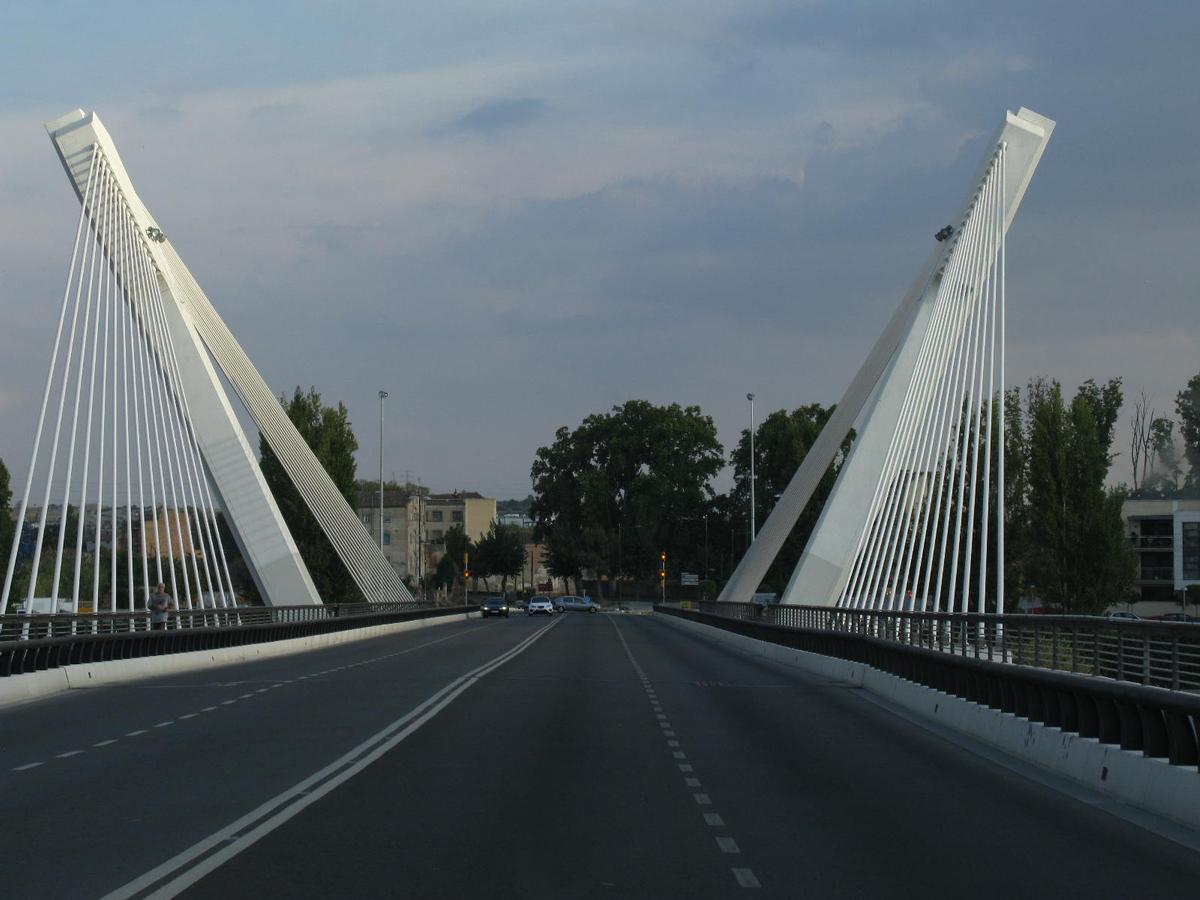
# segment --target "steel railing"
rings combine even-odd
[[[170,610],[166,624],[166,629],[216,628],[320,621],[351,616],[406,611],[422,608],[418,603],[356,603],[273,607],[201,608]],[[68,636],[118,634],[151,630],[151,616],[146,610],[137,611],[44,615],[8,614],[0,617],[0,641],[55,638]]]
[[[754,639],[828,657],[856,662],[905,680],[1000,711],[1181,766],[1196,768],[1200,763],[1200,696],[1194,693],[1102,677],[1089,672],[1055,670],[1003,660],[1000,655],[1028,645],[1029,629],[1018,639],[1021,624],[1006,616],[992,641],[992,659],[985,658],[986,642],[974,639],[984,617],[966,617],[966,629],[949,627],[944,617],[913,619],[922,614],[872,613],[807,608],[767,608],[761,617],[752,605],[733,610],[733,604],[710,604],[711,613],[670,606],[655,607],[659,613],[688,619]],[[938,632],[933,641],[913,640],[912,632]],[[1148,638],[1143,634],[1132,637],[1144,646]],[[767,621],[777,616],[791,624]],[[1039,635],[1054,633],[1038,628]]]
[[[165,629],[152,629],[148,612],[105,613],[96,615],[11,615],[0,617],[0,678],[64,666],[219,648],[288,639],[417,619],[473,612],[477,607],[439,607],[409,603],[360,604],[222,609],[199,609],[170,611]]]
[[[788,627],[872,637],[914,647],[978,659],[1108,678],[1180,691],[1200,691],[1200,624],[1046,615],[996,615],[870,611],[820,607],[706,602],[691,603],[690,607],[709,614]]]

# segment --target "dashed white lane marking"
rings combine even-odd
[[[740,887],[755,889],[762,887],[752,870],[747,868],[732,868],[732,872]]]
[[[423,701],[416,707],[327,766],[141,876],[104,896],[106,900],[126,900],[154,888],[153,897],[169,900],[285,823],[400,744],[443,710],[471,686],[525,651],[559,623],[559,619],[542,628],[498,656],[462,675]]]
[[[662,706],[648,683],[647,677],[634,656],[621,630],[614,620],[610,619],[634,670],[645,685],[649,701],[665,737],[672,738],[666,742],[669,747],[678,749],[681,745],[670,725],[666,715],[661,712]],[[761,885],[751,868],[734,867],[731,871],[740,888],[759,889]],[[714,836],[719,850],[724,854],[740,856],[741,850],[734,838],[728,835]],[[707,826],[724,829],[725,824],[720,814],[707,812],[702,815]],[[697,805],[704,807],[712,807],[710,794],[697,792],[692,795]],[[701,788],[701,780],[697,777],[684,777],[685,785],[689,788]],[[678,763],[679,771],[686,773],[694,772],[693,765],[686,763]],[[686,754],[681,750],[673,750],[673,756],[677,759],[686,759]]]
[[[326,671],[335,672],[356,667],[406,654],[459,636],[462,632],[392,653],[364,660]],[[204,707],[200,712],[212,712],[223,706],[235,703],[239,700],[251,698],[255,695],[315,676],[305,675],[292,679],[285,679],[268,687],[258,689],[252,693],[246,693],[237,698],[224,701],[219,705]],[[179,716],[177,720],[171,720],[158,723],[152,728],[163,728],[174,724],[178,721],[186,720],[197,717],[198,713],[188,713]],[[56,755],[56,759],[65,759],[87,752],[83,750],[73,750]],[[92,747],[100,748],[117,743],[120,739],[110,739],[94,743]],[[43,765],[42,761],[15,768],[11,771],[22,771]],[[149,729],[141,729],[126,733],[125,737],[132,737],[148,733]],[[223,686],[234,686],[243,682],[229,682]]]

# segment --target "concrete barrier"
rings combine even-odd
[[[1172,765],[1165,760],[1145,757],[1140,751],[1130,751],[952,696],[861,664],[770,643],[698,622],[660,614],[655,620],[719,643],[736,651],[806,671],[829,680],[859,686],[892,707],[937,724],[1122,803],[1165,818],[1191,829],[1200,830],[1200,774],[1195,767]]]
[[[408,631],[480,617],[478,611],[404,621],[284,640],[217,649],[68,666],[0,679],[0,708],[46,697],[66,690],[105,686],[156,677],[267,659]]]

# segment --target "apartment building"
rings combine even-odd
[[[1135,586],[1140,597],[1139,614],[1152,615],[1179,609],[1181,604],[1187,604],[1189,612],[1200,602],[1200,489],[1166,494],[1135,492],[1125,501],[1122,511],[1128,538],[1137,555],[1138,563]]]
[[[358,510],[361,520],[378,543],[382,533],[382,550],[401,578],[414,581],[435,569],[445,551],[445,534],[456,525],[461,525],[471,541],[477,541],[486,534],[496,517],[496,500],[471,491],[419,494],[401,490],[384,491],[382,509],[378,491],[363,490],[358,495]]]

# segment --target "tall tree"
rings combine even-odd
[[[1095,613],[1126,598],[1132,583],[1134,559],[1124,539],[1121,512],[1122,493],[1106,489],[1105,481],[1112,459],[1110,447],[1121,402],[1120,379],[1113,379],[1100,388],[1092,380],[1082,385],[1068,408],[1057,382],[1036,379],[1028,386],[1025,425],[1028,437],[1028,493],[1025,517],[1028,527],[1025,563],[1027,575],[1046,599],[1072,613]]]
[[[489,530],[476,545],[476,556],[475,569],[485,580],[485,586],[492,575],[502,577],[501,591],[506,591],[508,578],[519,575],[525,561],[525,552],[520,535],[520,530],[517,526],[501,525],[493,522]]]
[[[723,453],[712,419],[695,406],[655,406],[643,400],[632,400],[607,412],[589,416],[574,430],[559,428],[552,444],[538,449],[531,471],[535,494],[530,510],[535,519],[537,536],[546,543],[549,569],[555,576],[578,579],[586,569],[599,577],[624,575],[647,579],[657,576],[660,552],[667,552],[672,572],[685,567],[695,572],[702,562],[704,517],[711,512],[713,491],[709,482],[722,467]]]
[[[790,411],[778,410],[765,417],[756,430],[754,439],[755,499],[756,524],[761,527],[836,408],[814,403]],[[854,435],[852,431],[846,437],[767,573],[763,586],[774,592],[782,592],[808,541],[850,448]],[[744,429],[737,446],[729,456],[734,469],[734,487],[731,493],[732,508],[748,510],[750,495],[750,429]]]
[[[260,435],[260,463],[263,473],[321,597],[327,603],[362,601],[362,595],[331,544],[265,439]],[[295,426],[348,503],[354,506],[356,486],[354,453],[358,447],[345,406],[339,402],[336,407],[325,406],[319,393],[311,387],[306,394],[298,385],[290,402],[281,397],[280,401]]]
[[[1177,394],[1176,403],[1176,411],[1179,418],[1180,432],[1185,444],[1185,456],[1189,467],[1188,482],[1190,486],[1200,486],[1200,372],[1187,381],[1186,388]]]
[[[2,460],[0,460],[0,550],[6,565],[15,530],[15,521],[11,507],[12,495],[10,485],[10,474]]]

